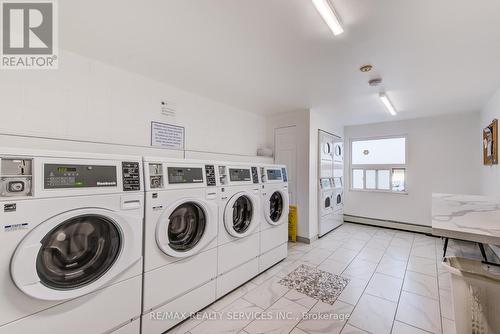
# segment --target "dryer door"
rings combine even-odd
[[[200,251],[216,237],[216,221],[213,221],[211,210],[207,204],[201,201],[194,199],[184,199],[175,203],[162,214],[156,228],[156,236],[157,244],[164,253],[170,256],[182,258],[192,256]]]
[[[321,201],[320,206],[321,204],[321,216],[328,214],[332,211],[334,203],[333,202],[333,195],[331,191],[323,191],[322,194],[320,201]]]
[[[111,211],[100,209],[83,209],[68,212],[54,217],[39,225],[24,238],[17,248],[11,262],[11,272],[14,283],[24,292],[34,298],[45,300],[62,300],[78,297],[96,290],[107,283],[140,259],[140,245],[136,245],[132,234],[133,230],[127,221]]]
[[[335,210],[341,209],[343,206],[343,190],[341,189],[337,189],[335,192],[335,196],[334,201],[335,201],[334,206],[335,204]]]
[[[343,142],[335,142],[333,152],[334,159],[335,163],[343,163],[344,159],[343,144]]]
[[[333,137],[330,135],[321,131],[319,133],[319,139],[320,159],[322,160],[331,161],[333,160],[334,146],[333,141]]]
[[[254,232],[258,224],[258,216],[255,211],[258,206],[258,198],[248,192],[239,192],[232,196],[226,205],[224,215],[224,224],[227,232],[233,237],[242,238]]]
[[[288,195],[285,191],[279,190],[272,190],[267,196],[264,205],[264,212],[266,220],[269,224],[274,225],[279,225],[288,221],[289,203]]]

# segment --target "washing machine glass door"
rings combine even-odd
[[[18,246],[12,257],[10,267],[12,279],[18,288],[26,294],[36,299],[49,300],[65,300],[78,297],[95,291],[102,287],[142,258],[140,241],[134,234],[133,222],[110,210],[94,208],[69,211],[53,217],[39,225],[29,232]]]
[[[205,239],[208,223],[208,211],[205,205],[200,202],[193,200],[182,201],[175,204],[163,214],[166,217],[161,218],[157,226],[156,236],[158,245],[162,251],[168,255],[175,257],[187,257],[197,253],[200,249],[204,247],[204,243],[201,241]]]
[[[168,236],[170,243],[170,247],[176,251],[181,252],[185,252],[191,250],[198,244],[202,237],[205,229],[206,217],[202,208],[197,203],[189,202],[181,205],[175,209],[169,218],[170,222],[168,228]]]
[[[283,213],[284,208],[283,197],[280,192],[276,191],[271,195],[270,200],[270,217],[273,222],[277,223],[280,219]]]
[[[287,214],[288,216],[288,197],[283,191],[275,190],[270,195],[268,198],[267,203],[263,204],[266,206],[265,209],[266,220],[272,225],[280,225],[288,219]]]
[[[234,237],[242,238],[252,233],[255,229],[257,225],[255,221],[255,215],[254,213],[256,200],[254,196],[246,192],[234,194],[226,205],[224,219],[224,224],[227,232]]]
[[[77,217],[70,218],[49,232],[41,241],[41,246],[36,261],[36,269],[42,283],[48,287],[55,289],[75,289],[95,281],[108,271],[116,260],[120,252],[121,239],[119,229],[113,221],[107,217],[98,215],[85,215]]]

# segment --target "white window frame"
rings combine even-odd
[[[392,136],[369,137],[363,138],[352,138],[349,142],[349,154],[350,162],[349,175],[350,185],[349,187],[350,191],[369,192],[384,193],[408,195],[408,139],[407,135],[394,135]],[[352,164],[352,143],[358,141],[365,141],[387,139],[393,139],[396,138],[405,138],[405,164]],[[390,189],[366,189],[366,170],[375,170],[375,185],[378,186],[378,170],[389,170],[389,185]],[[393,169],[405,169],[405,191],[396,191],[392,190]],[[355,188],[353,186],[353,170],[363,170],[363,189]]]

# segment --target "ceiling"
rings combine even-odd
[[[82,0],[59,2],[61,46],[65,49],[133,71],[198,94],[248,111],[265,115],[307,108],[338,115],[348,124],[356,124],[457,112],[478,111],[500,84],[500,0],[467,1],[463,0],[332,0],[344,24],[345,34],[334,37],[309,0],[141,0]],[[367,80],[376,74],[383,77],[385,89],[399,111],[398,117],[390,116],[377,98],[378,88],[368,87]],[[366,63],[374,64],[372,74],[361,73],[357,68]]]

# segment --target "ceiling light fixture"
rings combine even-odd
[[[335,11],[329,0],[312,0],[313,3],[317,10],[320,14],[325,22],[329,27],[335,36],[342,34],[344,31],[339,19],[335,12]]]
[[[380,98],[382,102],[391,114],[391,115],[395,116],[397,114],[396,110],[394,106],[385,92],[381,92],[380,94],[379,92],[379,98]]]
[[[368,82],[369,85],[373,87],[376,87],[382,84],[382,78],[378,77],[376,78],[370,79]]]
[[[360,71],[364,73],[370,72],[373,68],[373,66],[369,64],[365,64],[367,65],[364,65],[360,67]]]

